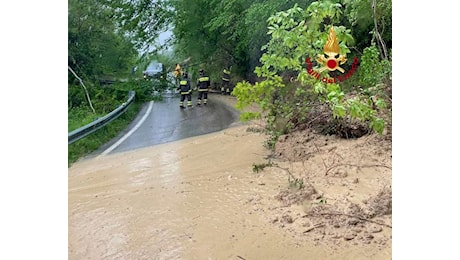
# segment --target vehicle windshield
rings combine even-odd
[[[161,63],[150,63],[146,70],[147,71],[153,71],[157,72],[162,71],[162,67],[163,67]]]

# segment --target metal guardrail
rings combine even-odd
[[[130,104],[134,101],[135,95],[135,91],[129,91],[128,100],[120,106],[105,116],[94,121],[69,133],[68,136],[68,145],[90,134],[106,125],[118,117],[126,111]]]

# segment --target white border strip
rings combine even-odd
[[[135,127],[131,129],[128,133],[121,138],[114,144],[103,152],[98,157],[107,155],[109,153],[115,149],[116,148],[131,135],[137,130],[146,119],[148,115],[149,115],[153,105],[153,101],[152,100],[149,104],[148,110],[147,111],[142,118],[136,125]]]

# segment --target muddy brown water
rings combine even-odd
[[[252,165],[267,162],[264,158],[269,152],[262,146],[266,138],[263,134],[247,132],[247,126],[242,125],[215,133],[151,147],[84,160],[76,163],[69,168],[68,189],[68,259],[279,259],[390,259],[391,256],[372,258],[375,252],[373,248],[356,247],[333,251],[327,246],[316,245],[311,242],[300,241],[266,220],[263,212],[255,212],[250,202],[256,196],[274,196],[286,182],[285,176],[268,175],[263,177],[263,184],[252,171]]]

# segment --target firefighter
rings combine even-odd
[[[230,71],[225,68],[224,67],[222,79],[221,94],[230,94]]]
[[[178,90],[179,88],[181,96],[180,101],[180,108],[185,108],[184,103],[184,102],[187,97],[187,106],[190,107],[192,106],[191,95],[192,90],[191,87],[190,82],[188,78],[188,74],[187,73],[183,73],[183,78],[180,80]]]
[[[207,105],[207,98],[210,85],[210,80],[208,76],[206,76],[203,69],[200,69],[199,74],[200,75],[198,79],[197,85],[198,89],[198,98],[197,105],[201,105],[202,100],[203,102],[204,103],[202,104]]]

